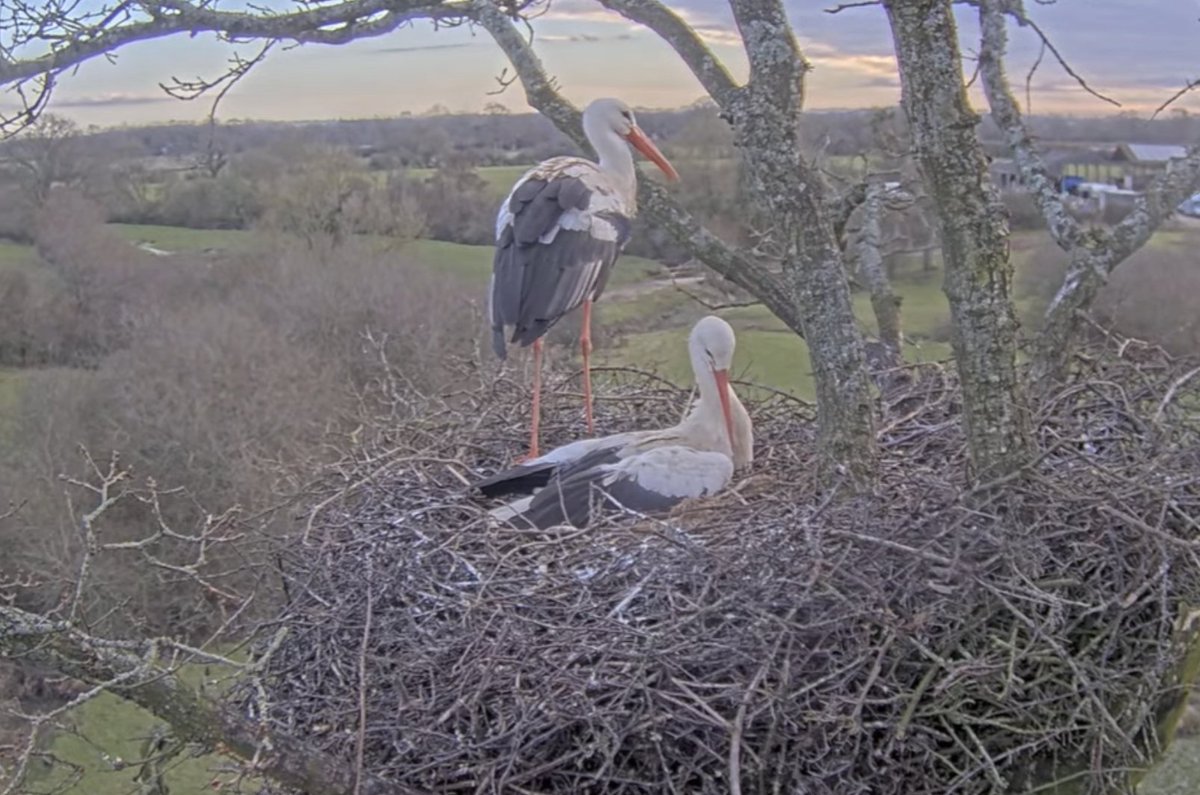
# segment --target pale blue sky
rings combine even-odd
[[[277,53],[245,79],[225,100],[220,117],[288,120],[393,116],[405,111],[419,112],[437,103],[455,110],[476,110],[497,99],[516,111],[527,109],[517,85],[497,98],[488,95],[506,61],[485,33],[459,29],[434,32],[426,23],[388,35],[340,47],[312,46]],[[1200,78],[1200,0],[1060,0],[1046,7],[1026,0],[1030,11],[1078,71],[1129,109],[1145,113],[1188,79]],[[568,97],[580,104],[600,95],[620,96],[636,106],[676,107],[701,97],[699,85],[661,40],[589,0],[557,0],[550,13],[535,23],[538,50]],[[114,65],[99,59],[82,66],[76,75],[64,79],[51,109],[85,124],[107,125],[197,119],[207,113],[207,100],[185,103],[165,98],[157,84],[174,76],[186,78],[217,73],[232,50],[211,37],[177,37],[128,47]],[[816,67],[809,82],[809,108],[843,108],[891,104],[899,97],[890,37],[882,10],[869,7],[832,15],[823,12],[833,0],[788,0],[804,51]],[[669,4],[701,29],[719,54],[740,77],[745,65],[724,0],[676,0]],[[1115,110],[1080,92],[1061,69],[1047,59],[1034,83],[1034,111],[1086,114]],[[1014,28],[1011,73],[1023,88],[1024,72],[1038,49],[1032,33]],[[964,51],[974,50],[976,33],[973,11],[960,9]],[[1200,113],[1200,96],[1192,96],[1178,106]]]

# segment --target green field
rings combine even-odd
[[[36,258],[31,247],[3,240],[0,240],[0,272],[9,269],[27,269],[36,265]]]
[[[254,233],[242,230],[214,230],[152,225],[122,224],[109,224],[108,226],[134,244],[149,243],[157,248],[172,252],[194,252],[212,248],[230,250],[247,247],[254,240]]]
[[[57,732],[48,749],[58,758],[84,772],[84,776],[67,791],[88,795],[133,795],[160,791],[144,788],[149,782],[139,782],[144,741],[163,725],[161,720],[129,701],[104,693],[77,709],[70,718],[71,731]],[[214,791],[213,783],[218,777],[223,781],[229,780],[233,761],[216,754],[193,756],[186,750],[163,762],[159,769],[170,792],[180,795],[190,795]],[[228,668],[192,664],[183,666],[178,675],[180,680],[189,686],[212,693],[224,690],[231,682]],[[35,764],[32,773],[33,792],[50,791],[70,781],[73,774],[66,766],[48,772]],[[261,782],[245,781],[241,791],[256,791]]]

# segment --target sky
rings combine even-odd
[[[438,104],[454,111],[477,111],[490,102],[500,102],[516,113],[529,110],[518,84],[494,96],[506,60],[484,30],[438,30],[421,22],[385,36],[340,46],[311,45],[275,53],[229,93],[218,112],[221,119],[300,120],[385,117],[423,112]],[[1088,95],[1047,55],[1032,82],[1033,112],[1087,115],[1132,111],[1145,115],[1188,81],[1200,78],[1200,0],[1024,0],[1031,15],[1071,65],[1092,86],[1122,103],[1116,108]],[[591,0],[555,0],[549,12],[534,22],[535,47],[568,98],[581,105],[598,96],[618,96],[636,107],[672,108],[687,105],[704,96],[699,85],[666,44],[645,28],[632,24]],[[208,111],[208,100],[184,102],[166,97],[158,84],[176,78],[218,75],[234,49],[212,37],[179,37],[133,45],[121,51],[114,64],[97,58],[62,80],[50,110],[87,125],[108,126],[202,119]],[[785,0],[804,52],[813,65],[807,88],[809,109],[854,108],[893,105],[900,96],[887,20],[879,7],[854,8],[834,15],[824,12],[835,0]],[[694,25],[739,79],[745,76],[745,59],[725,0],[667,0],[670,7]],[[1023,96],[1025,74],[1041,46],[1032,31],[1010,28],[1010,76]],[[976,46],[978,32],[973,9],[958,7],[963,50],[969,58]],[[1200,113],[1199,90],[1173,106]],[[973,98],[983,106],[976,86]]]

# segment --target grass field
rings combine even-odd
[[[24,269],[36,266],[36,258],[31,247],[7,241],[0,240],[0,271],[8,269]]]
[[[133,763],[144,758],[142,744],[163,722],[133,703],[105,693],[84,705],[74,713],[71,723],[72,730],[58,732],[48,748],[56,757],[85,772],[84,776],[67,791],[88,795],[134,795],[145,792],[160,792],[146,788],[149,783],[136,780],[142,767]],[[186,750],[160,766],[169,792],[190,795],[214,791],[212,784],[223,768],[230,769],[232,761],[216,754],[192,756]],[[199,665],[187,665],[179,672],[179,679],[193,688],[205,688],[208,692],[221,691],[231,680],[217,668]],[[55,791],[54,786],[69,782],[70,771],[65,766],[47,774],[36,769],[32,777],[37,791]],[[246,781],[241,791],[256,791],[261,782]]]
[[[172,252],[193,252],[213,248],[217,249],[232,250],[249,246],[254,239],[254,233],[243,230],[213,230],[151,225],[119,224],[112,224],[108,226],[133,243],[149,243],[157,248]]]

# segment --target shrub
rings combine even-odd
[[[113,322],[125,335],[121,345],[89,348],[89,369],[55,368],[25,374],[0,458],[0,503],[30,499],[19,515],[0,527],[0,546],[6,550],[0,580],[14,567],[39,572],[44,585],[30,596],[51,607],[77,566],[80,541],[76,521],[56,479],[60,472],[80,473],[79,444],[102,460],[115,449],[140,477],[153,476],[162,488],[187,487],[188,499],[171,501],[162,519],[182,531],[194,526],[209,512],[240,504],[248,513],[275,505],[325,453],[327,439],[353,429],[374,410],[373,386],[384,354],[407,384],[432,389],[447,386],[443,357],[468,352],[475,341],[477,326],[461,323],[465,304],[456,287],[416,265],[350,242],[331,258],[297,244],[263,249],[205,267],[182,258],[147,258],[136,267],[121,302],[92,303],[91,322]],[[214,615],[203,594],[141,568],[137,577],[115,562],[97,568],[97,616],[121,602],[154,632],[180,626],[203,630]],[[107,540],[121,540],[156,520],[135,503],[132,514],[114,513]],[[84,282],[84,296],[100,295],[105,281]],[[59,240],[46,244],[70,250],[74,242]],[[262,518],[265,532],[275,525]]]
[[[1034,230],[1044,228],[1045,222],[1032,194],[1025,191],[1001,191],[1001,199],[1008,212],[1010,228],[1014,230]]]
[[[194,174],[185,179],[170,182],[156,212],[158,222],[167,225],[211,229],[232,229],[245,228],[252,224],[263,212],[260,193],[252,182],[232,172],[226,171],[215,178]]]

